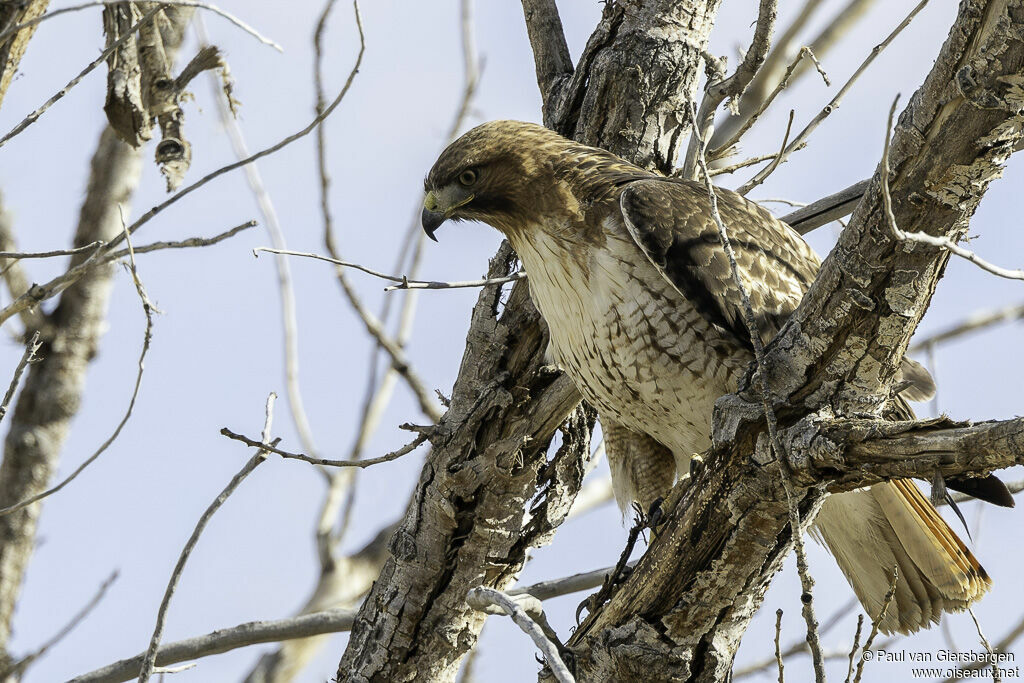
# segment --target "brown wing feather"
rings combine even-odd
[[[732,276],[730,264],[720,241],[717,226],[711,217],[706,189],[696,182],[667,179],[650,179],[629,183],[620,194],[620,205],[627,228],[641,249],[672,285],[697,306],[706,319],[729,331],[744,345],[751,346],[750,336],[744,322],[740,295]],[[750,298],[759,332],[764,343],[772,338],[797,306],[818,271],[820,260],[797,233],[759,206],[730,191],[717,190],[719,209],[727,228],[743,284]]]

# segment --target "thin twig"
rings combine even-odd
[[[882,606],[877,616],[872,621],[872,627],[866,640],[862,651],[865,652],[869,651],[879,630],[879,627],[885,616],[890,605],[894,598],[898,579],[898,565],[894,565],[889,588],[884,598]],[[856,672],[853,683],[860,683],[867,658],[862,656],[857,665]]]
[[[787,144],[791,131],[795,113],[795,110],[790,110],[788,121],[780,150],[774,157],[771,163],[766,167],[760,171],[750,180],[739,187],[736,192],[741,195],[746,195],[750,191],[762,183],[765,179],[771,175],[785,159],[785,152],[787,148]]]
[[[840,106],[843,98],[855,82],[877,57],[910,23],[929,1],[921,0],[895,29],[880,43],[876,45],[854,73],[832,99],[805,127],[782,153],[780,163],[783,161],[808,139],[811,133],[836,109]],[[762,172],[754,176],[750,182],[758,183],[768,176]]]
[[[142,662],[138,679],[139,683],[146,683],[152,675],[158,652],[168,608],[187,560],[209,521],[216,512],[252,471],[266,459],[267,449],[258,444],[259,449],[233,478],[201,516],[183,549],[173,570],[158,610],[157,619],[147,652]],[[264,427],[262,434],[262,443],[270,442],[270,435],[273,419],[273,410],[276,394],[270,393],[266,402]]]
[[[118,571],[114,571],[107,579],[103,581],[92,598],[53,636],[37,649],[29,654],[22,657],[0,672],[0,680],[22,680],[27,668],[61,641],[73,630],[86,619],[93,610],[103,599],[108,589],[118,577]]]
[[[467,596],[467,603],[475,609],[485,611],[490,605],[499,608],[508,615],[519,628],[528,635],[542,653],[549,669],[559,683],[575,683],[575,679],[562,660],[557,645],[549,639],[538,622],[533,619],[519,603],[500,591],[487,587],[479,586],[470,590]]]
[[[434,281],[412,280],[405,276],[392,275],[381,272],[356,263],[344,261],[312,253],[262,247],[253,248],[254,255],[258,256],[258,252],[263,252],[308,258],[328,262],[338,266],[352,268],[385,280],[400,283],[396,286],[385,287],[385,291],[420,289],[444,289],[482,287],[506,284],[526,277],[526,272],[519,272],[507,277],[477,280],[448,282],[444,281]]]
[[[881,167],[881,187],[884,209],[888,225],[893,235],[897,240],[921,243],[944,249],[973,263],[985,271],[1003,278],[1024,281],[1024,270],[1016,269],[1007,269],[990,263],[978,257],[975,253],[960,246],[945,236],[935,236],[922,232],[905,232],[898,227],[893,211],[889,183],[889,157],[891,130],[895,111],[899,98],[897,94],[889,110]]]
[[[990,643],[984,634],[979,621],[974,612],[973,608],[968,607],[968,611],[976,628],[977,633],[981,642],[990,658],[993,682],[996,683],[1001,683],[1000,669],[997,665],[997,659],[994,651]]]
[[[135,247],[132,250],[135,255],[170,249],[200,248],[215,245],[257,225],[257,221],[251,220],[211,237],[193,237],[175,241],[161,241]],[[112,261],[125,257],[130,253],[125,249],[111,253],[105,257],[105,261]]]
[[[811,648],[816,682],[821,683],[825,680],[824,665],[817,620],[814,613],[812,592],[814,583],[808,568],[802,536],[803,530],[797,506],[783,461],[785,453],[778,436],[778,429],[767,382],[767,373],[764,361],[763,343],[755,319],[749,295],[743,282],[726,227],[718,208],[717,196],[707,166],[705,157],[702,152],[697,159],[707,189],[712,217],[717,226],[722,247],[728,258],[733,280],[740,294],[745,323],[752,342],[761,390],[761,398],[769,433],[770,447],[774,450],[781,481],[787,498],[791,531],[802,590],[802,613],[807,624],[807,641]],[[703,141],[699,146],[703,151]]]
[[[36,354],[42,345],[39,339],[40,335],[39,331],[35,331],[32,337],[26,346],[23,354],[14,372],[9,387],[0,404],[0,421],[2,421],[6,414],[10,403],[16,390],[24,371],[28,364],[36,360]]]
[[[730,165],[710,170],[712,177],[725,174],[730,174],[738,170],[766,161],[772,160],[777,157],[777,153],[771,153],[773,154],[758,155]]]
[[[58,492],[74,480],[106,450],[118,437],[131,416],[138,396],[145,367],[145,360],[151,344],[153,327],[153,313],[155,308],[152,304],[138,275],[131,243],[125,230],[129,260],[129,270],[143,309],[146,320],[142,347],[137,362],[137,371],[132,393],[126,411],[111,435],[101,444],[99,448],[58,484],[42,492],[10,506],[0,509],[0,516],[15,512]],[[103,252],[98,251],[87,259],[82,265],[91,261]]]
[[[104,241],[95,241],[91,243],[74,249],[62,249],[43,252],[0,252],[0,258],[13,259],[12,260],[46,258],[73,255],[84,253],[89,253],[106,245]]]
[[[793,73],[804,58],[811,60],[816,66],[826,85],[829,85],[829,80],[811,49],[805,46],[798,53],[785,72],[782,78],[770,94],[746,120],[734,134],[720,146],[707,152],[707,156],[714,160],[718,160],[728,155],[733,147],[740,142],[741,138],[747,132],[774,101],[781,91],[786,88]]]
[[[777,664],[778,674],[778,683],[784,683],[784,664],[780,644],[781,629],[783,613],[783,609],[777,609],[776,614],[776,622],[774,642],[775,648],[775,660]]]
[[[210,11],[226,19],[264,44],[272,47],[282,53],[284,49],[277,43],[263,36],[251,26],[229,13],[212,4],[193,0],[163,0],[163,5],[194,7]],[[95,0],[76,5],[57,9],[22,23],[10,27],[0,33],[0,46],[2,46],[8,37],[13,35],[25,28],[33,26],[59,15],[99,6],[119,4],[124,0]]]
[[[270,444],[258,441],[237,433],[225,427],[220,430],[221,434],[231,439],[239,441],[253,447],[258,447],[286,458],[301,460],[311,464],[329,467],[350,467],[365,468],[380,463],[393,461],[413,451],[427,439],[426,434],[420,434],[412,441],[401,448],[376,458],[361,460],[334,460],[310,456],[305,454],[288,452],[277,448]]]
[[[973,313],[957,323],[914,342],[908,349],[908,353],[924,351],[931,347],[967,334],[982,330],[996,324],[1024,319],[1024,302],[993,311],[980,311]]]
[[[828,620],[819,626],[818,631],[819,636],[823,637],[841,623],[845,616],[851,612],[859,603],[856,597],[836,610]],[[775,657],[767,657],[759,661],[734,670],[733,679],[743,678],[758,673],[765,672],[775,664]],[[794,642],[784,649],[782,653],[783,660],[799,654],[809,654],[810,650],[805,637]],[[830,658],[826,654],[825,659]]]
[[[75,86],[123,44],[134,35],[137,30],[147,22],[151,20],[167,6],[163,3],[155,6],[133,25],[122,35],[105,48],[96,59],[91,62],[76,76],[38,108],[29,114],[10,131],[0,139],[0,149],[11,139],[22,132],[37,120],[55,103],[61,99]]]
[[[286,388],[289,410],[303,448],[311,453],[317,453],[317,449],[302,397],[300,382],[298,326],[294,288],[288,259],[277,257],[275,261],[284,342],[283,346]],[[244,171],[248,187],[263,217],[267,233],[276,248],[286,248],[285,236],[272,200],[264,182],[258,164],[254,162],[245,166]],[[238,119],[233,113],[229,94],[225,92],[219,75],[209,70],[209,77],[221,124],[226,129],[235,157],[240,160],[250,156],[250,152]],[[196,26],[201,45],[207,46],[211,44],[201,17],[197,17]]]
[[[864,614],[858,614],[856,628],[852,647],[849,654],[848,669],[844,683],[850,683],[854,670],[854,664],[856,653],[858,652],[864,619]]]

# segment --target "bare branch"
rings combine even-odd
[[[786,156],[787,142],[791,132],[795,111],[791,109],[789,116],[785,132],[779,152],[774,156],[771,163],[766,167],[760,171],[750,180],[739,187],[736,192],[741,195],[746,195],[751,190],[760,184],[785,160]]]
[[[163,5],[194,7],[210,11],[226,19],[233,24],[266,45],[272,47],[278,51],[283,53],[283,48],[275,42],[265,37],[248,24],[229,13],[210,3],[200,2],[193,0],[161,0]],[[59,15],[94,7],[119,4],[123,0],[96,0],[57,9],[27,21],[10,27],[0,33],[0,45],[2,45],[9,36],[21,30],[38,24]]]
[[[12,379],[0,405],[0,422],[5,417],[10,403],[17,388],[21,377],[28,364],[36,360],[36,353],[42,345],[39,340],[40,334],[37,330],[26,345],[25,350],[13,374]]]
[[[165,665],[222,653],[250,645],[296,639],[346,631],[352,627],[357,611],[346,609],[330,609],[280,620],[248,622],[234,627],[219,629],[208,634],[162,645],[158,650],[157,664]],[[510,596],[531,595],[539,601],[597,587],[614,568],[607,567],[595,571],[513,589],[507,592]],[[115,683],[129,679],[139,671],[144,655],[140,654],[72,679],[69,683]]]
[[[847,675],[845,679],[845,683],[850,683],[854,672],[854,660],[859,648],[864,618],[864,614],[857,614],[857,624],[854,636],[853,644],[849,654]]]
[[[970,333],[982,330],[999,323],[1016,321],[1024,318],[1024,303],[1022,303],[992,311],[979,311],[948,327],[914,342],[908,349],[908,353],[919,352],[942,343]]]
[[[827,86],[829,81],[811,49],[807,47],[803,47],[786,70],[782,78],[773,90],[761,103],[758,108],[751,113],[731,137],[718,147],[708,151],[707,156],[714,160],[720,159],[729,154],[734,146],[739,143],[743,135],[747,132],[774,101],[781,91],[787,87],[791,77],[804,58],[811,60],[816,66]]]
[[[575,679],[562,661],[557,645],[549,640],[541,627],[518,602],[500,591],[482,586],[470,590],[467,596],[467,602],[476,609],[486,611],[492,606],[499,608],[510,617],[531,639],[543,654],[547,664],[558,683],[575,683]]]
[[[90,253],[106,245],[101,241],[96,241],[84,246],[70,249],[61,249],[42,252],[0,252],[0,258],[16,260],[45,258],[74,255],[86,253]]]
[[[784,161],[801,145],[806,142],[812,132],[836,109],[840,106],[843,98],[852,86],[880,54],[910,23],[926,4],[929,0],[921,0],[892,32],[880,43],[876,45],[854,73],[830,101],[800,132],[782,153],[780,163]],[[755,175],[749,183],[757,184],[764,180],[768,174],[763,171]]]
[[[863,180],[840,191],[812,203],[779,219],[788,224],[801,234],[806,234],[815,229],[852,213],[868,188],[871,180]]]
[[[167,612],[172,598],[185,565],[200,536],[211,518],[227,499],[258,465],[266,459],[267,448],[261,447],[232,479],[202,515],[185,545],[173,570],[158,610],[156,625],[147,651],[142,661],[139,676],[139,683],[147,683],[154,670]],[[270,434],[273,418],[273,410],[276,394],[272,393],[267,396],[264,427],[262,434],[262,443],[270,442]]]
[[[896,587],[898,576],[898,566],[894,564],[889,589],[885,596],[880,610],[872,622],[872,627],[864,644],[863,651],[869,651],[878,632],[879,626],[882,622],[895,595]],[[856,671],[854,678],[854,683],[860,683],[864,668],[867,658],[862,656],[857,664]]]
[[[445,289],[483,287],[506,284],[526,277],[526,272],[518,272],[506,277],[496,278],[488,278],[470,281],[456,281],[452,282],[411,280],[406,276],[390,275],[355,263],[340,260],[312,253],[263,247],[258,247],[252,250],[257,257],[259,252],[263,252],[301,257],[324,261],[338,266],[352,268],[380,278],[400,284],[396,286],[385,287],[385,291],[416,289]]]
[[[413,451],[427,439],[426,435],[422,434],[418,436],[410,443],[397,450],[376,458],[361,460],[333,460],[309,456],[304,454],[290,452],[279,449],[268,443],[257,441],[236,433],[225,427],[221,429],[220,433],[228,438],[239,441],[253,447],[261,448],[286,458],[301,460],[311,464],[329,467],[348,467],[365,468],[377,464],[394,460]]]
[[[783,613],[783,609],[777,609],[776,614],[776,621],[774,642],[775,648],[775,659],[778,670],[778,683],[785,683],[784,672],[784,664],[780,644],[781,629]]]

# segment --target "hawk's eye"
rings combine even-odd
[[[476,171],[472,169],[468,169],[461,172],[459,176],[459,181],[462,185],[469,186],[475,183],[477,179],[478,175]]]

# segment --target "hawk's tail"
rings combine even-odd
[[[831,496],[825,501],[815,522],[815,534],[829,548],[870,618],[877,618],[889,588],[894,566],[898,572],[895,595],[880,625],[882,632],[910,633],[938,622],[942,612],[962,611],[988,591],[991,581],[977,560],[911,480],[898,480],[855,491]]]

